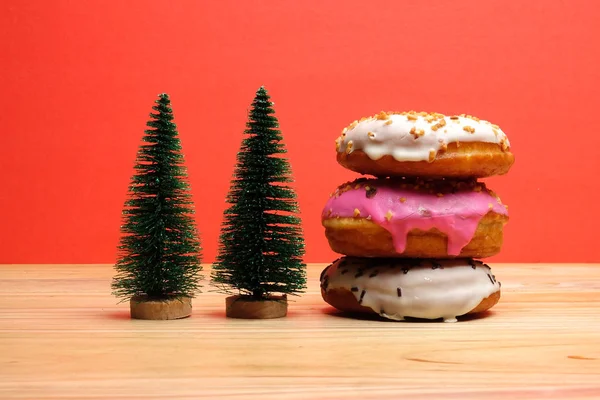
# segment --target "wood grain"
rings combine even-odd
[[[484,399],[522,398],[591,399],[600,397],[600,265],[517,265],[493,265],[496,276],[503,282],[503,298],[488,316],[452,324],[392,322],[350,319],[336,312],[322,301],[319,294],[318,275],[324,265],[309,266],[309,291],[301,298],[290,298],[288,318],[269,320],[225,319],[225,296],[207,290],[194,300],[193,317],[174,321],[130,320],[127,301],[118,305],[110,293],[111,266],[0,265],[0,399],[52,399],[63,398],[102,399],[283,399],[392,399],[405,398]]]

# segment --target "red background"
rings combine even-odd
[[[517,161],[508,175],[487,180],[510,207],[511,221],[506,227],[504,250],[493,261],[524,262],[600,262],[596,238],[600,136],[597,125],[600,84],[600,1],[568,1],[342,1],[44,1],[4,0],[0,8],[1,91],[0,202],[0,263],[113,263],[119,235],[120,215],[137,150],[151,105],[159,92],[169,92],[186,155],[206,262],[214,260],[224,202],[246,118],[246,111],[257,88],[264,83],[272,95],[293,168],[306,237],[308,262],[326,262],[333,258],[320,225],[320,211],[330,192],[340,183],[355,176],[335,163],[334,140],[348,122],[380,110],[422,110],[476,115],[500,125],[509,136]]]

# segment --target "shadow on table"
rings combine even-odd
[[[110,318],[108,319],[121,320],[129,320],[131,319],[130,315],[130,311],[129,309],[125,309],[123,310],[119,310],[108,312],[103,313],[104,316]]]
[[[323,308],[322,311],[323,314],[338,318],[342,318],[358,320],[371,321],[385,322],[389,323],[408,322],[431,323],[438,323],[442,322],[442,318],[433,320],[409,317],[406,317],[404,321],[396,321],[384,318],[376,314],[356,313],[340,311],[334,308],[330,307],[328,308]],[[459,322],[477,320],[487,318],[493,316],[495,312],[488,310],[481,313],[462,316],[457,318]]]

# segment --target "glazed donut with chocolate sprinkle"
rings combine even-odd
[[[442,114],[410,111],[398,113],[394,112],[382,112],[374,116],[355,121],[343,130],[341,135],[336,139],[337,160],[342,166],[358,173],[379,176],[463,177],[485,177],[507,173],[514,162],[514,156],[510,150],[510,143],[504,132],[496,125],[469,115],[447,116]]]
[[[489,267],[481,262],[468,259],[441,260],[371,259],[345,257],[336,261],[322,272],[320,280],[322,297],[329,304],[342,311],[357,313],[377,314],[385,318],[399,321],[409,317],[434,320],[442,319],[446,322],[457,322],[456,317],[486,311],[492,307],[499,301],[501,284],[496,279]]]
[[[388,178],[370,179],[363,178],[339,186],[328,200],[322,212],[322,225],[332,250],[341,254],[360,257],[454,258],[460,257],[480,258],[492,256],[500,251],[503,240],[503,226],[508,222],[508,212],[498,196],[486,188],[485,184],[470,180],[463,181],[447,180],[425,180],[417,178]]]

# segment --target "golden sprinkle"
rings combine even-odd
[[[415,129],[417,128],[413,126],[410,131],[410,134],[416,137],[414,138],[416,139],[419,137],[424,135],[425,133],[426,132],[422,129]]]
[[[405,203],[407,199],[404,197],[400,197],[400,201],[401,203]]]
[[[432,149],[431,151],[430,149],[429,156],[429,162],[433,162],[435,160],[436,156],[436,151]]]
[[[348,130],[348,129],[346,126],[342,131],[342,135],[345,135]]]
[[[431,116],[428,116],[425,118],[426,122],[430,123],[434,121],[435,119],[435,117],[434,117],[430,115]]]
[[[436,131],[446,125],[446,123],[444,119],[442,119],[442,120],[433,126],[432,125],[432,130]]]
[[[354,189],[358,189],[362,186],[360,184],[355,184]]]
[[[504,205],[504,206],[507,211],[509,207],[507,206],[509,205]]]
[[[336,139],[335,143],[336,145],[336,151],[339,151],[340,147],[339,139],[340,138]]]
[[[367,120],[367,117],[362,117],[361,119],[360,117],[359,123],[364,121]]]
[[[418,120],[418,117],[413,114],[408,114],[407,116],[407,120],[411,120],[415,121]]]
[[[375,134],[373,132],[369,132],[367,133],[369,137],[369,138],[373,140],[375,138]]]
[[[382,111],[376,115],[375,118],[378,120],[386,120],[390,118],[388,114],[386,112]]]
[[[499,126],[495,124],[491,124],[493,128],[498,129],[496,130],[500,130],[500,127]]]
[[[492,130],[495,136],[497,137],[499,134],[498,130],[497,130],[494,128],[492,128]]]
[[[350,154],[352,151],[353,146],[353,142],[351,139],[347,144],[345,152],[348,154]]]
[[[449,118],[454,121],[459,121],[459,117],[457,116],[450,116]]]
[[[390,221],[393,216],[393,214],[391,210],[390,210],[386,213],[385,217],[388,222]]]
[[[390,125],[394,122],[390,119],[383,124],[385,125]]]
[[[493,204],[491,203],[489,203],[488,206],[489,209],[493,209]]]
[[[347,126],[348,130],[352,130],[353,129],[358,125],[358,121],[354,120],[356,121],[353,121],[348,127]]]
[[[423,112],[419,112],[418,115],[425,117],[429,115],[427,112],[421,111]]]
[[[472,134],[476,133],[475,132],[475,129],[473,127],[469,126],[465,126],[464,125],[463,130]]]
[[[475,185],[473,189],[473,191],[477,192],[481,192],[482,191],[482,187],[479,185]]]
[[[444,194],[440,193],[436,193],[437,197],[444,197]]]
[[[354,217],[358,217],[360,216],[360,212],[359,209],[355,208],[354,211]]]

